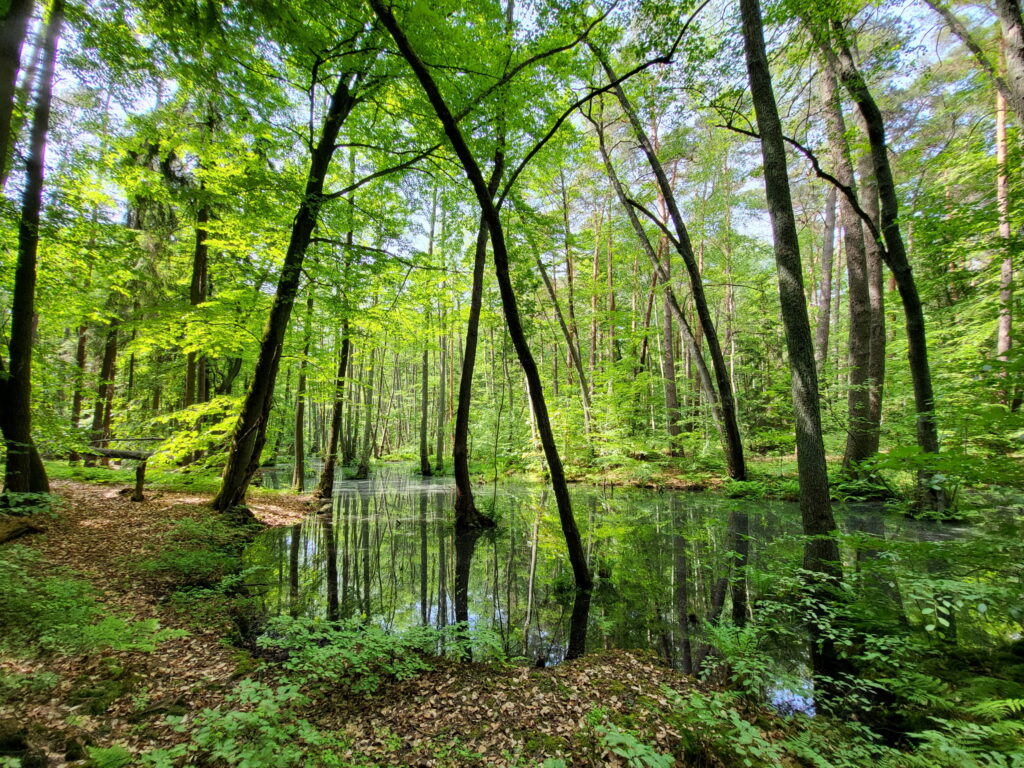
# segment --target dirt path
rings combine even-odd
[[[181,713],[219,704],[239,665],[239,651],[221,642],[218,631],[199,632],[191,623],[187,636],[166,640],[151,653],[107,651],[84,658],[50,657],[45,662],[2,659],[0,669],[10,672],[56,672],[62,679],[46,701],[32,701],[21,707],[0,706],[0,719],[30,724],[35,737],[44,739],[51,766],[67,765],[68,745],[71,757],[80,754],[77,745],[118,743],[139,750],[181,739],[161,722],[168,712]],[[69,568],[97,587],[101,601],[119,615],[136,620],[157,619],[163,627],[185,628],[185,618],[161,603],[161,597],[141,582],[132,564],[152,553],[151,545],[178,520],[196,515],[211,499],[205,494],[152,491],[142,503],[131,502],[121,486],[55,481],[51,489],[60,499],[59,518],[46,524],[46,534],[19,540],[40,552],[47,563]],[[271,525],[292,524],[309,513],[305,497],[256,497],[250,506],[260,520]],[[90,713],[90,702],[79,703],[75,692],[106,686],[112,695],[117,692],[111,678],[125,690],[101,713]]]

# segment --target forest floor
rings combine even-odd
[[[0,679],[24,679],[46,672],[51,682],[40,690],[29,686],[0,689],[0,766],[6,738],[9,756],[28,746],[23,765],[102,765],[86,759],[90,747],[122,746],[135,755],[187,739],[167,719],[168,715],[191,717],[204,708],[219,707],[242,679],[253,676],[273,683],[274,672],[225,640],[223,615],[204,624],[168,599],[167,584],[146,574],[138,565],[166,543],[168,532],[181,520],[209,515],[207,494],[154,491],[141,503],[131,503],[123,486],[56,480],[52,489],[60,500],[57,517],[45,521],[46,533],[24,537],[19,542],[40,553],[44,570],[56,574],[66,570],[88,581],[109,613],[138,621],[156,618],[162,627],[183,630],[150,651],[98,651],[76,655],[41,652],[0,659]],[[405,681],[385,680],[373,694],[355,695],[343,690],[316,700],[302,715],[320,731],[339,734],[338,765],[539,765],[544,758],[560,755],[571,765],[627,765],[610,750],[615,741],[597,721],[623,723],[659,752],[688,755],[685,765],[722,765],[696,735],[667,724],[665,685],[684,694],[695,682],[662,666],[653,657],[608,650],[547,669],[433,660],[429,671]],[[259,520],[268,525],[292,524],[310,512],[308,498],[253,492],[250,506]]]

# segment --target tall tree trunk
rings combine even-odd
[[[1007,164],[1006,100],[997,91],[996,130],[997,177],[996,181],[999,222],[998,229],[1005,253],[1001,262],[1000,275],[999,316],[997,338],[997,354],[1000,360],[1006,361],[1012,344],[1013,260],[1011,246],[1011,232],[1009,212],[1009,190]],[[1004,404],[1010,405],[1012,394],[1005,386],[1000,396]]]
[[[369,466],[372,442],[374,415],[374,373],[375,349],[371,349],[368,365],[367,381],[363,390],[364,422],[364,429],[358,464],[353,479],[367,479],[369,472]],[[378,396],[378,406],[381,400]]]
[[[106,333],[99,373],[99,379],[94,406],[90,435],[90,443],[94,446],[103,446],[104,439],[109,437],[104,428],[108,403],[112,398],[116,373],[116,362],[118,343],[118,329],[121,321],[115,317],[110,323]],[[86,460],[86,465],[91,465],[95,460],[91,457]],[[107,459],[102,459],[101,463],[108,463]]]
[[[0,422],[7,449],[4,484],[4,492],[8,502],[16,502],[11,493],[49,493],[48,479],[32,437],[31,390],[31,368],[34,337],[36,270],[47,142],[57,48],[64,17],[64,0],[52,0],[44,38],[43,67],[35,100],[18,232],[18,252],[13,291],[10,325],[9,367],[4,378],[0,369],[0,394],[5,402]]]
[[[320,479],[314,497],[326,499],[333,497],[334,478],[339,450],[339,442],[341,435],[342,418],[345,404],[345,378],[347,374],[351,349],[347,317],[342,323],[342,339],[340,357],[334,388],[334,401],[328,439],[328,444]]]
[[[828,356],[828,348],[831,317],[833,259],[836,223],[836,193],[834,188],[830,187],[826,196],[819,296],[819,311],[815,333],[815,362],[819,383],[823,381],[824,369]]]
[[[349,87],[353,79],[352,74],[344,73],[339,77],[322,126],[320,139],[312,154],[303,197],[294,221],[276,293],[262,338],[256,366],[234,431],[220,489],[212,504],[217,511],[226,512],[244,505],[247,488],[259,466],[260,458],[266,439],[266,432],[284,338],[299,285],[304,257],[320,212],[326,176],[337,145],[338,132],[357,101]]]
[[[303,331],[305,339],[300,364],[296,395],[296,402],[294,418],[294,442],[292,488],[298,493],[302,493],[304,489],[305,475],[305,430],[306,410],[307,368],[312,329],[312,314],[314,299],[311,285],[306,287],[309,292],[307,299],[305,323]]]
[[[1024,94],[1024,21],[1022,21],[1021,6],[1019,0],[995,0],[996,15],[999,19],[1002,33],[1002,41],[1006,67],[1006,80],[1012,95],[1017,98]],[[1018,119],[1024,122],[1024,109],[1018,115]]]
[[[195,231],[195,245],[193,251],[193,261],[189,295],[190,305],[194,308],[207,300],[208,272],[208,239],[207,225],[209,218],[209,208],[204,204],[198,209]],[[207,390],[206,375],[207,364],[205,355],[192,351],[187,354],[184,408],[197,403],[205,402]]]
[[[843,229],[848,281],[847,302],[849,317],[848,350],[849,373],[848,386],[848,423],[843,465],[844,471],[855,472],[858,465],[872,454],[869,417],[870,340],[872,322],[868,283],[867,262],[862,223],[848,197],[844,194],[840,206]],[[846,128],[839,97],[836,75],[826,56],[820,77],[831,156],[837,179],[845,186],[855,191],[854,172],[846,137]]]
[[[85,378],[87,354],[88,326],[80,325],[77,329],[77,336],[75,360],[74,386],[71,411],[70,425],[73,432],[78,432],[85,392]],[[77,453],[73,452],[70,458],[72,463],[77,462],[80,458]]]
[[[867,433],[866,449],[869,455],[877,453],[879,448],[886,360],[886,328],[883,254],[881,244],[876,240],[866,222],[862,222],[862,231],[865,245],[871,322],[869,341],[868,417],[865,429]],[[878,187],[875,179],[871,155],[868,151],[859,153],[857,164],[859,180],[858,195],[861,207],[873,223],[876,231],[880,231]],[[863,121],[859,119],[860,127],[864,130]]]
[[[898,220],[898,199],[888,154],[883,116],[854,60],[847,38],[848,32],[840,22],[833,22],[837,50],[830,57],[836,66],[840,80],[858,107],[867,131],[881,206],[880,215],[881,231],[885,244],[884,257],[894,277],[904,308],[908,346],[908,357],[915,398],[917,441],[923,453],[939,453],[939,444],[935,413],[934,394],[928,357],[924,313]],[[919,482],[920,503],[924,506],[939,513],[946,508],[946,493],[932,481],[933,472],[922,472]]]
[[[480,513],[475,505],[468,465],[468,441],[469,419],[472,396],[472,385],[477,353],[488,232],[485,218],[481,214],[476,237],[470,304],[461,370],[453,442],[453,470],[456,488],[454,505],[456,529],[467,527],[490,527],[495,524],[492,519]],[[499,149],[495,151],[493,167],[487,190],[493,200],[504,169],[504,153]]]
[[[669,441],[669,456],[676,456],[681,455],[681,450],[678,439],[681,432],[679,421],[679,404],[676,379],[675,348],[669,292],[670,281],[666,280],[663,296],[663,348],[662,353],[666,411],[666,424]],[[667,242],[664,236],[659,244],[659,251],[667,250]],[[666,260],[666,273],[669,266]]]
[[[473,188],[489,231],[502,304],[508,330],[527,381],[539,433],[547,462],[560,520],[574,576],[576,591],[570,626],[567,658],[575,658],[585,653],[587,628],[593,582],[586,563],[585,553],[571,505],[568,488],[543,393],[541,378],[524,333],[509,272],[508,254],[499,212],[493,201],[480,168],[464,138],[455,119],[427,68],[416,54],[389,7],[381,0],[370,0],[371,7],[393,38],[401,54],[415,74],[434,110]]]
[[[420,420],[419,446],[420,460],[420,474],[425,477],[432,475],[428,446],[428,379],[429,369],[428,365],[429,355],[428,351],[425,347],[422,352],[421,377]]]
[[[591,431],[591,408],[590,391],[586,374],[582,362],[577,341],[574,337],[572,327],[565,319],[553,284],[541,259],[539,252],[535,249],[534,254],[536,263],[554,310],[561,331],[569,352],[569,356],[579,378],[584,417],[585,432],[589,435]]]
[[[23,45],[35,0],[10,0],[6,11],[0,19],[0,179],[5,179],[8,172],[7,164],[11,155],[13,114],[14,110],[17,79]],[[61,7],[61,18],[64,11]]]
[[[703,277],[700,273],[686,226],[677,205],[674,192],[653,145],[622,87],[618,85],[615,89],[619,102],[633,129],[634,134],[650,165],[675,231],[673,244],[683,261],[687,271],[700,329],[705,336],[717,387],[725,438],[726,456],[730,477],[740,480],[746,479],[746,469],[732,384],[705,294]],[[609,80],[614,81],[618,79],[605,56],[591,44]]]
[[[803,532],[807,538],[804,549],[804,567],[815,581],[811,587],[818,600],[829,600],[829,590],[842,576],[835,521],[830,502],[826,462],[821,427],[819,399],[810,328],[808,319],[798,236],[790,193],[786,154],[781,124],[774,95],[764,40],[759,0],[740,0],[746,63],[758,127],[760,132],[766,196],[772,227],[782,315],[790,363],[800,486],[800,504]],[[841,667],[836,647],[828,635],[817,630],[817,622],[812,620],[812,662],[816,677],[827,686],[827,679],[835,678]]]
[[[446,395],[445,391],[447,372],[447,338],[442,335],[439,339],[439,378],[437,408],[437,428],[436,435],[435,472],[442,475],[444,471],[444,437],[447,420]]]

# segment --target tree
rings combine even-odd
[[[442,125],[443,129],[471,184],[489,231],[493,258],[508,330],[527,381],[531,400],[547,464],[572,567],[576,589],[566,658],[575,658],[585,653],[587,625],[593,583],[572,509],[564,473],[547,410],[541,379],[523,330],[515,294],[509,274],[508,256],[501,219],[479,165],[462,134],[459,125],[430,73],[414,50],[392,11],[379,0],[370,0],[371,6],[416,77]]]
[[[31,409],[33,330],[35,310],[36,268],[43,193],[45,159],[58,43],[64,19],[64,0],[52,0],[43,41],[43,66],[37,88],[31,127],[29,153],[26,163],[26,184],[23,192],[18,234],[18,252],[12,308],[9,353],[9,367],[0,393],[6,402],[0,422],[7,450],[4,485],[4,493],[9,502],[17,502],[12,493],[49,493],[49,485],[46,473],[32,438],[32,416]]]
[[[759,0],[740,0],[745,57],[757,123],[761,138],[765,190],[772,227],[782,315],[790,364],[800,486],[800,507],[804,536],[804,567],[816,581],[811,588],[819,599],[827,599],[828,588],[843,577],[836,533],[836,525],[831,506],[821,422],[813,344],[808,320],[798,239],[791,198],[784,139],[774,94],[764,39]],[[812,647],[813,669],[819,679],[834,678],[841,669],[837,651],[828,635],[816,634]]]

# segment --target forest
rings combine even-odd
[[[0,602],[0,767],[499,766],[1017,768],[1024,765],[1024,383],[1015,283],[1024,233],[1024,21],[1020,0],[223,0],[5,0],[0,3]]]

